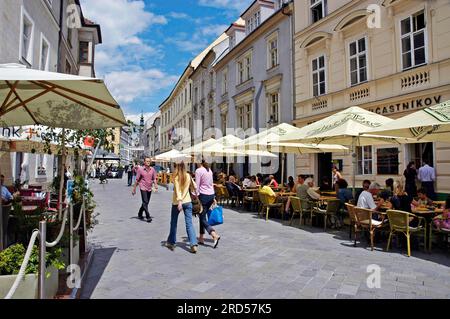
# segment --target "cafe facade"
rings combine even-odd
[[[396,119],[426,107],[450,100],[450,7],[446,0],[428,1],[339,1],[329,1],[318,15],[317,8],[302,1],[296,1],[295,68],[296,113],[294,123],[298,127],[302,127],[352,106],[357,106],[381,115]],[[439,194],[450,194],[450,143],[420,143],[367,146],[356,147],[356,187],[360,187],[365,179],[378,182],[383,185],[387,178],[402,179],[404,170],[410,161],[415,161],[418,168],[426,158],[436,170],[437,176],[436,189]],[[344,177],[352,185],[353,154],[349,151],[345,153],[332,153],[297,156],[296,169],[298,174],[313,175],[317,184],[324,178],[331,178],[331,167],[336,164]],[[314,3],[327,2],[318,0]]]

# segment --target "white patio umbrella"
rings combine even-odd
[[[372,134],[379,134],[389,136],[396,136],[410,138],[416,141],[429,141],[450,142],[450,100],[431,107],[420,110],[395,120],[386,125],[381,126],[369,132]]]
[[[6,127],[28,125],[41,125],[62,128],[62,163],[64,163],[65,151],[65,129],[95,129],[119,127],[127,125],[124,115],[120,107],[108,90],[103,80],[58,73],[30,69],[18,64],[5,64],[0,66],[0,127]],[[61,181],[59,198],[61,203],[63,186]],[[61,165],[61,178],[64,174],[64,165]]]
[[[182,153],[179,151],[175,149],[172,149],[172,150],[165,153],[160,154],[154,157],[153,160],[157,162],[167,162],[183,160],[190,160],[190,156]]]
[[[351,146],[353,161],[353,170],[352,174],[353,184],[353,193],[355,193],[356,163],[356,146],[407,143],[412,141],[405,138],[387,136],[371,134],[361,135],[384,125],[388,125],[395,120],[366,110],[359,107],[353,106],[302,128],[295,134],[290,133],[285,135],[280,138],[281,142],[306,142],[318,144],[327,143]]]
[[[209,146],[212,145],[217,142],[217,140],[213,138],[210,138],[210,139],[198,143],[186,149],[181,151],[181,153],[191,155],[197,156],[198,155],[202,155],[204,149]]]
[[[243,140],[233,135],[228,135],[219,139],[213,144],[204,148],[203,151],[203,155],[213,157],[246,156],[276,157],[275,155],[269,152],[265,151],[253,150],[245,149]],[[227,174],[229,174],[230,163],[227,163]]]

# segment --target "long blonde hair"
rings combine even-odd
[[[403,195],[405,194],[405,190],[403,182],[401,180],[397,180],[394,185],[394,194],[397,195]]]
[[[187,180],[186,176],[187,174],[186,167],[183,161],[175,165],[174,177],[174,181],[178,176],[178,180],[181,186],[183,186],[186,184]]]

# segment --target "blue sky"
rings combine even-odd
[[[252,0],[81,0],[82,8],[85,17],[101,25],[103,37],[103,44],[96,47],[96,67],[97,77],[104,78],[110,90],[123,109],[127,117],[136,121],[143,110],[147,117],[157,110],[158,106],[167,96],[190,60],[202,51],[236,19],[251,4]]]

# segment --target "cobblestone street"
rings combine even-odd
[[[414,249],[410,258],[406,257],[406,251],[394,247],[390,252],[383,251],[385,243],[380,244],[372,252],[364,240],[355,247],[348,237],[348,230],[323,232],[323,228],[304,226],[298,228],[296,219],[294,228],[274,219],[268,221],[258,218],[256,214],[244,211],[224,210],[224,224],[216,228],[222,237],[217,249],[212,249],[212,242],[208,237],[207,246],[200,246],[197,254],[189,253],[184,218],[180,216],[178,224],[177,248],[173,252],[162,245],[166,239],[169,231],[170,209],[172,192],[160,187],[158,192],[153,194],[150,205],[153,222],[149,223],[137,220],[137,212],[140,205],[140,196],[131,197],[131,188],[126,186],[126,180],[110,180],[108,184],[100,186],[97,180],[91,182],[97,204],[99,223],[88,238],[96,250],[82,293],[83,298],[313,298],[450,298],[450,257],[437,249],[431,254]],[[381,266],[381,288],[368,288],[367,283],[367,265],[375,264]],[[198,219],[193,220],[198,234]]]

